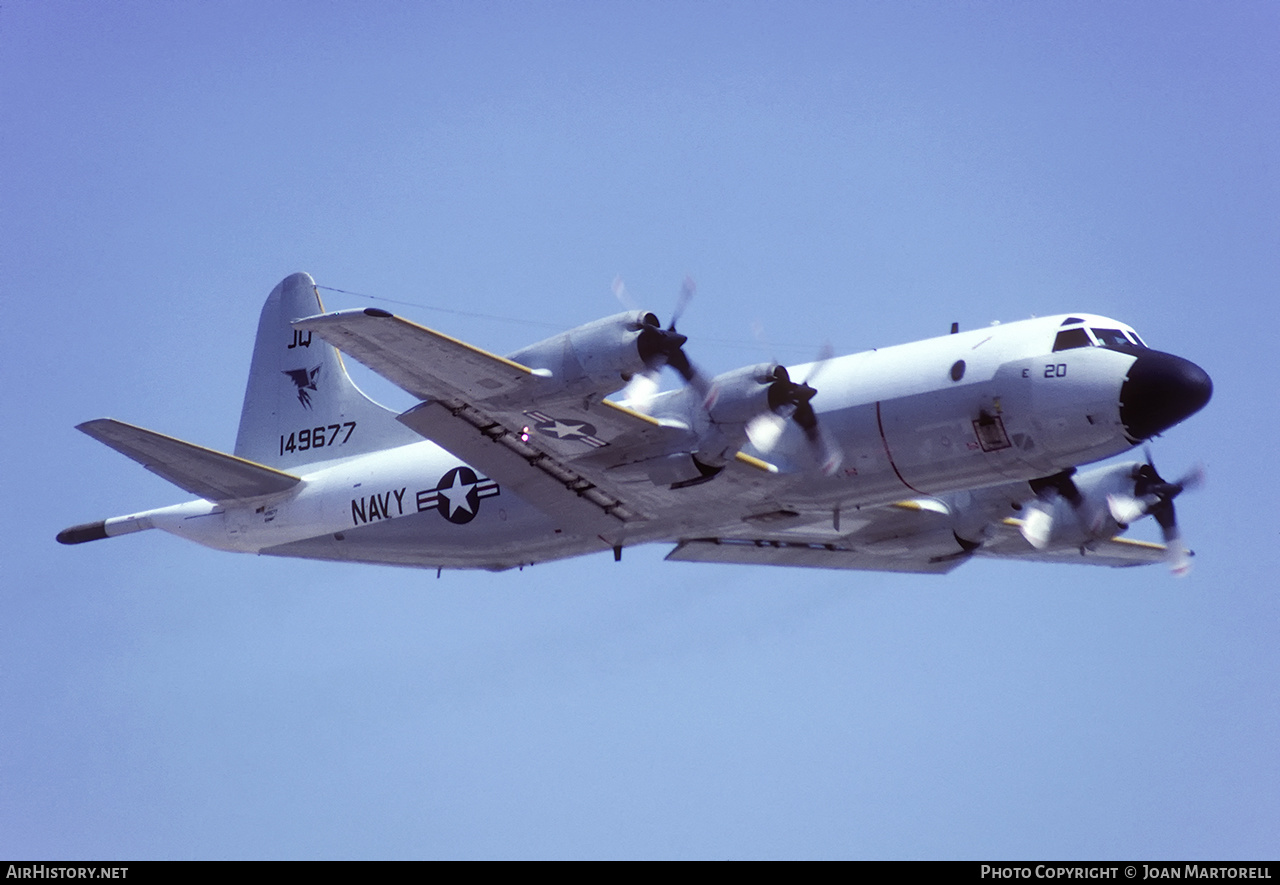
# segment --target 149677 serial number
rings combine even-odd
[[[305,451],[312,449],[345,444],[349,440],[356,427],[356,421],[339,423],[304,429],[290,433],[287,437],[280,435],[280,454]]]

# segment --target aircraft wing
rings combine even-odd
[[[315,332],[340,350],[350,355],[420,399],[456,396],[472,401],[485,401],[517,395],[533,400],[545,386],[546,378],[535,370],[376,308],[348,310],[298,320],[293,325],[298,329]]]
[[[1087,547],[1069,546],[1036,550],[1021,536],[1018,520],[1008,519],[994,525],[992,535],[978,548],[966,550],[955,539],[945,505],[932,499],[919,499],[859,512],[852,527],[818,529],[811,525],[764,533],[737,532],[734,536],[681,540],[666,558],[672,561],[749,564],[934,574],[946,574],[974,556],[1002,559],[1124,567],[1164,562],[1166,555],[1164,545],[1119,537],[1091,542]]]
[[[1094,541],[1085,547],[1050,547],[1042,550],[1032,547],[1019,532],[1020,520],[1007,519],[993,526],[993,534],[975,554],[986,557],[1037,562],[1085,564],[1115,567],[1126,567],[1167,562],[1166,548],[1163,544],[1121,537]]]
[[[614,538],[621,523],[643,519],[660,509],[668,485],[634,479],[643,466],[624,476],[627,468],[680,452],[690,440],[690,430],[681,423],[660,420],[609,401],[557,396],[560,384],[547,372],[522,365],[378,309],[342,311],[300,320],[293,325],[313,332],[425,402],[398,416],[400,421],[491,476],[546,511],[569,521],[576,530]],[[742,454],[727,472],[729,485],[739,473],[768,474],[775,468]]]
[[[745,525],[730,536],[682,540],[666,557],[669,561],[731,563],[934,574],[946,574],[967,560],[969,554],[956,544],[950,525],[949,510],[940,502],[928,498],[902,501],[876,508],[858,510],[839,519],[827,511],[813,519],[797,515],[791,528],[777,522],[772,532],[753,531]]]
[[[540,447],[571,461],[609,446],[627,450],[624,458],[667,449],[673,437],[683,434],[683,427],[664,424],[648,416],[610,402],[556,399],[557,383],[546,370],[533,369],[378,309],[373,308],[328,314],[296,321],[296,328],[312,331],[421,400],[436,400],[456,409],[464,404],[518,433],[526,431],[539,438]],[[616,462],[617,457],[603,457],[595,460]],[[414,429],[424,432],[420,422]]]

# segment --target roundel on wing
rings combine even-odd
[[[590,423],[576,420],[552,418],[535,423],[535,429],[544,434],[554,438],[578,441],[587,441],[596,436],[596,427]]]

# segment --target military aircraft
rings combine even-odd
[[[198,500],[75,526],[57,535],[67,545],[157,528],[213,548],[279,556],[436,568],[507,569],[567,557],[655,542],[673,543],[668,560],[941,573],[977,557],[1124,566],[1167,561],[1175,573],[1186,573],[1190,555],[1178,532],[1172,499],[1199,479],[1198,470],[1173,483],[1162,479],[1149,458],[1076,472],[1078,466],[1120,455],[1201,410],[1213,392],[1209,375],[1187,359],[1151,349],[1126,323],[1090,314],[1057,315],[986,327],[791,367],[769,362],[706,378],[683,351],[687,338],[650,311],[633,310],[575,328],[503,358],[375,307],[325,313],[313,278],[300,272],[276,285],[262,311],[234,453],[226,454],[109,418],[87,421],[78,428],[195,496]],[[369,400],[349,379],[339,351],[367,365],[421,401],[399,415]],[[1164,545],[1118,537],[1130,524],[1150,514],[1163,530]],[[665,367],[679,373],[684,385],[661,393],[655,377]]]

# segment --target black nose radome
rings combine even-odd
[[[1201,409],[1210,399],[1213,387],[1211,379],[1203,369],[1186,359],[1158,351],[1144,350],[1139,352],[1127,375],[1120,392],[1120,417],[1130,440],[1135,443],[1149,438],[1175,425]]]

